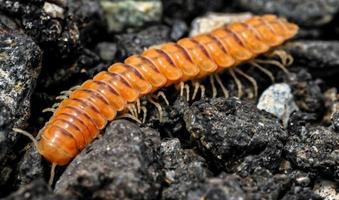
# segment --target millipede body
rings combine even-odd
[[[145,51],[140,55],[129,56],[123,63],[116,63],[109,67],[107,71],[99,72],[94,78],[83,83],[79,88],[72,92],[68,98],[62,101],[49,121],[41,131],[41,137],[38,143],[39,152],[48,160],[57,165],[65,165],[93,140],[105,126],[107,122],[114,119],[119,111],[125,110],[127,103],[134,102],[141,97],[162,88],[185,81],[199,79],[226,69],[234,67],[259,55],[269,51],[293,37],[298,32],[298,26],[273,15],[267,15],[253,17],[244,22],[234,23],[224,26],[206,34],[202,34],[191,38],[184,38],[175,43],[167,43],[157,48],[151,48]]]

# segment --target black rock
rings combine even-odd
[[[95,0],[82,0],[80,1],[67,1],[68,12],[74,15],[74,20],[79,28],[80,36],[79,34],[82,45],[87,45],[92,44],[102,39],[100,36],[106,33],[106,21],[103,10],[101,6],[99,1]]]
[[[315,41],[307,40],[304,41],[300,41],[290,42],[285,46],[286,50],[290,52],[294,58],[295,65],[306,67],[311,73],[315,77],[327,77],[327,78],[331,77],[335,78],[339,73],[339,59],[337,55],[339,54],[339,41],[323,41],[313,40]]]
[[[50,16],[44,9],[44,1],[27,1],[5,0],[0,0],[0,11],[13,16],[20,21],[21,26],[27,35],[31,36],[34,40],[45,52],[44,56],[46,56],[56,59],[65,58],[69,58],[77,53],[78,48],[80,43],[79,36],[79,31],[78,27],[76,23],[73,19],[72,14],[63,13],[64,18],[55,18],[54,16]]]
[[[306,71],[307,70],[300,68],[302,69],[296,69],[297,71],[296,73],[292,74],[293,78],[289,79],[289,84],[292,89],[292,93],[294,97],[295,102],[300,110],[303,112],[309,113],[313,114],[318,117],[321,117],[325,109],[324,98],[323,94],[321,90],[317,81],[312,78],[311,74]]]
[[[187,25],[184,21],[180,20],[172,20],[171,23],[171,27],[172,25],[170,36],[171,40],[176,41],[183,37],[186,33],[187,34],[188,29]]]
[[[43,158],[35,148],[33,144],[32,143],[29,149],[28,147],[22,159],[18,162],[16,171],[14,173],[16,176],[14,180],[14,187],[16,187],[28,184],[35,180],[40,178],[44,178],[44,173],[45,171],[42,164],[42,160]]]
[[[282,200],[319,200],[323,199],[318,195],[313,192],[310,188],[305,188],[298,186],[294,186],[283,196]]]
[[[216,11],[221,10],[224,6],[225,2],[221,0],[216,0],[212,1],[206,0],[200,0],[196,1],[188,0],[162,0],[163,4],[164,16],[173,19],[173,18],[187,20],[192,19],[197,16],[199,15],[203,15],[205,13],[209,11]]]
[[[0,29],[0,110],[0,142],[1,146],[0,151],[0,187],[2,187],[6,184],[11,173],[14,169],[8,165],[16,156],[13,149],[14,145],[18,140],[20,136],[11,131],[12,127],[24,128],[30,115],[30,99],[35,87],[37,76],[39,75],[41,66],[41,51],[31,38],[19,32],[10,30]],[[3,189],[0,193],[5,192],[7,191]]]
[[[34,181],[33,181],[29,184],[24,186],[17,191],[11,194],[7,197],[2,199],[5,200],[24,200],[22,199],[29,200],[75,200],[76,198],[68,196],[67,197],[59,194],[54,194],[51,190],[49,186],[42,179],[38,179]]]
[[[287,135],[273,116],[263,111],[258,110],[255,105],[243,102],[235,98],[226,99],[221,98],[215,99],[204,99],[197,102],[193,103],[189,110],[185,110],[184,119],[186,123],[186,127],[190,134],[200,142],[202,151],[209,155],[214,157],[215,162],[221,164],[223,170],[229,172],[233,172],[237,171],[243,175],[251,174],[254,169],[258,167],[262,167],[273,170],[277,168],[280,162],[281,155],[283,148],[283,143],[287,140]]]
[[[299,134],[291,136],[288,140],[285,147],[284,146],[286,157],[289,160],[297,167],[304,170],[326,176],[332,179],[339,179],[339,151],[338,147],[339,139],[339,135],[334,132],[330,129],[323,127],[319,126],[315,127],[305,126],[301,126],[300,129]]]
[[[101,60],[103,61],[111,64],[115,59],[115,56],[117,52],[117,45],[115,43],[107,42],[100,42],[102,43],[98,43],[95,49],[97,54],[98,54]]]
[[[159,156],[160,140],[159,132],[149,129],[141,129],[133,123],[122,120],[117,120],[108,125],[103,136],[94,142],[84,150],[72,161],[56,184],[55,189],[56,193],[65,194],[69,194],[73,196],[77,196],[82,199],[155,199],[159,194],[160,184],[159,180],[161,161]]]
[[[333,114],[332,117],[332,125],[334,129],[338,134],[339,132],[339,112],[337,112]]]
[[[307,26],[311,27],[323,25],[329,23],[333,19],[339,8],[339,0],[286,0],[282,1],[260,0],[239,0],[234,2],[235,4],[242,9],[243,9],[259,14],[274,13],[280,16],[284,16],[294,21],[303,26]]]
[[[162,43],[171,41],[171,35],[170,37],[171,32],[170,28],[166,26],[161,25],[159,26],[152,26],[145,29],[139,32],[135,33],[128,33],[117,35],[116,36],[118,51],[120,55],[120,57],[125,57],[129,56],[133,54],[139,54],[144,51],[144,49],[154,45],[162,44]]]
[[[187,150],[183,150],[178,139],[171,139],[161,143],[161,159],[163,160],[164,166],[165,179],[164,180],[168,187],[164,188],[162,194],[162,199],[187,199],[187,192],[198,185],[200,182],[204,182],[207,177],[211,177],[212,173],[206,168],[206,164],[204,159],[198,155],[192,150],[188,149]]]
[[[5,106],[0,115],[4,120],[1,124],[3,129],[4,128],[10,129],[14,127],[23,127],[25,122],[30,115],[30,98],[35,87],[37,76],[39,75],[41,66],[41,52],[39,48],[29,37],[21,33],[12,31],[0,30],[0,74],[1,72],[0,81],[0,104]],[[14,139],[15,134],[8,134],[8,137]]]

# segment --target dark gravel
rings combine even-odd
[[[0,0],[0,198],[7,199],[184,199],[196,200],[237,199],[303,200],[328,198],[337,199],[339,179],[339,97],[338,92],[339,56],[339,0],[283,0],[279,1],[261,0],[132,0],[128,1],[118,0]],[[291,72],[287,75],[274,67],[266,66],[275,76],[275,83],[271,82],[267,76],[255,68],[245,65],[240,68],[258,81],[259,95],[270,86],[283,85],[290,89],[288,104],[284,104],[273,98],[268,98],[266,104],[283,107],[294,105],[290,112],[280,118],[258,109],[258,99],[250,99],[252,86],[249,81],[239,76],[244,88],[245,95],[240,99],[234,97],[237,93],[237,85],[228,73],[220,75],[232,98],[224,99],[218,84],[218,98],[211,98],[211,86],[208,79],[202,81],[206,88],[206,97],[188,101],[173,87],[162,90],[171,104],[166,106],[164,99],[158,98],[163,110],[163,119],[159,120],[158,110],[151,104],[141,101],[147,107],[148,115],[144,124],[138,124],[124,120],[110,122],[100,136],[74,159],[69,165],[57,168],[53,188],[49,187],[46,182],[49,176],[50,163],[43,159],[28,139],[11,131],[13,127],[23,128],[35,135],[52,114],[40,112],[57,102],[55,98],[61,91],[82,83],[115,62],[121,62],[129,55],[142,52],[146,48],[166,42],[175,41],[187,36],[194,28],[192,21],[198,17],[203,17],[206,13],[220,11],[226,14],[248,12],[255,14],[274,13],[299,24],[300,31],[296,38],[282,47],[294,56],[294,64],[287,69]],[[274,91],[279,95],[283,91]]]

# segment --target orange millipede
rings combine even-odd
[[[181,39],[176,43],[167,43],[157,48],[146,49],[141,55],[134,55],[129,57],[122,63],[116,63],[109,67],[107,71],[100,72],[94,78],[83,83],[79,88],[72,92],[68,98],[62,101],[49,121],[41,131],[41,137],[37,144],[39,152],[48,160],[55,165],[63,165],[67,164],[98,135],[99,131],[104,128],[107,122],[114,119],[118,112],[126,108],[127,103],[134,102],[141,97],[147,94],[152,93],[158,89],[189,80],[199,79],[229,68],[234,67],[259,55],[269,51],[293,37],[298,32],[298,26],[274,15],[254,16],[245,22],[233,23],[214,30],[210,33],[198,35],[194,37]]]

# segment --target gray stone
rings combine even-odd
[[[339,7],[339,0],[285,0],[281,1],[263,0],[237,0],[239,1],[234,1],[236,5],[243,9],[251,11],[258,14],[274,13],[279,15],[284,16],[294,21],[303,26],[319,26],[330,23],[338,11]]]
[[[272,85],[263,92],[259,99],[257,106],[258,109],[267,111],[268,112],[274,115],[278,118],[282,120],[284,125],[286,126],[289,119],[290,114],[293,112],[298,110],[298,108],[293,98],[292,94],[291,89],[288,84],[284,83],[278,83],[280,84],[276,84]]]
[[[200,17],[195,18],[193,21],[191,26],[192,28],[189,35],[192,36],[212,31],[214,29],[233,22],[242,22],[251,17],[253,15],[250,13],[238,13],[234,14],[226,13],[208,13],[207,15]]]
[[[153,22],[160,21],[162,14],[162,2],[159,0],[100,0],[101,4],[105,13],[108,23],[108,27],[109,31],[120,31],[128,27],[139,27],[143,25],[148,22]]]
[[[1,199],[4,200],[24,200],[22,199],[29,200],[75,200],[76,198],[70,196],[66,196],[59,194],[54,194],[46,182],[45,183],[42,179],[38,179],[33,181],[29,184],[25,185],[5,198]]]
[[[331,41],[309,40],[299,41],[289,42],[284,48],[291,53],[294,58],[294,64],[308,68],[314,77],[336,77],[339,73],[339,41]]]

